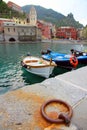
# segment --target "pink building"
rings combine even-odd
[[[51,39],[51,30],[49,24],[45,23],[41,21],[37,21],[37,25],[40,30],[41,28],[42,36],[44,39]]]
[[[11,9],[18,11],[19,12],[23,12],[20,6],[10,1],[7,3],[7,4],[9,8],[13,8]]]

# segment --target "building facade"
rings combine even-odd
[[[0,29],[2,32],[3,40],[6,41],[33,41],[37,40],[41,41],[43,39],[50,39],[56,37],[56,30],[54,25],[51,24],[53,23],[44,22],[46,21],[37,20],[37,13],[34,7],[35,6],[32,6],[29,13],[26,18],[27,19],[15,18],[7,20],[4,20],[6,19],[0,21]],[[18,10],[21,11],[21,8],[12,2],[8,2],[8,6],[10,7]]]
[[[10,8],[21,13],[23,13],[23,12],[22,8],[18,5],[10,1],[7,3],[7,4],[9,8]]]
[[[30,26],[24,25],[26,26],[20,26],[16,27],[18,28],[18,40],[21,41],[34,41],[41,40],[41,38],[39,34],[36,32],[38,32],[38,28],[35,26]]]
[[[36,41],[41,40],[41,35],[37,27],[35,26],[21,25],[17,25],[14,21],[13,23],[11,22],[5,22],[4,25],[4,40],[8,42],[11,41],[17,41],[15,42],[24,41]]]
[[[51,33],[50,26],[44,22],[42,21],[37,21],[37,25],[38,27],[41,31],[42,35],[42,39],[51,39]]]
[[[15,20],[11,19],[0,18],[0,32],[2,29],[4,21],[5,22],[13,22]]]
[[[4,22],[13,22],[13,20],[11,19],[0,18],[0,41],[5,41],[4,34]]]
[[[16,22],[5,22],[3,23],[4,27],[3,31],[4,33],[4,41],[8,42],[11,41],[18,41],[18,34],[17,29],[18,31],[17,26],[15,23]]]
[[[0,39],[3,41],[9,42],[10,41],[37,41],[37,40],[41,41],[42,37],[42,35],[40,34],[42,34],[40,29],[38,28],[37,27],[37,14],[35,9],[32,5],[30,12],[29,17],[30,15],[29,19],[30,19],[28,23],[27,19],[20,19],[16,18],[10,19],[1,19],[0,22]]]
[[[57,38],[70,39],[75,39],[76,41],[77,37],[77,30],[73,27],[59,27],[56,32],[56,36]]]

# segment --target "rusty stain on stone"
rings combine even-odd
[[[22,109],[21,107],[21,111],[25,111],[23,109],[27,110],[24,112],[28,114],[26,115],[24,114],[23,116],[27,116],[28,118],[28,119],[22,122],[19,120],[21,122],[12,122],[10,121],[9,123],[9,119],[12,120],[10,119],[12,115],[11,114],[13,113],[8,113],[7,109],[6,111],[5,109],[5,120],[3,120],[3,127],[7,129],[18,130],[16,129],[27,130],[33,130],[37,128],[41,130],[45,130],[46,127],[46,129],[50,128],[52,128],[48,130],[52,130],[54,128],[61,128],[59,127],[63,124],[59,125],[61,124],[53,124],[46,121],[42,116],[40,110],[40,108],[43,102],[44,102],[48,99],[39,96],[39,93],[38,95],[34,93],[28,92],[26,92],[22,90],[15,90],[17,91],[13,91],[10,93],[6,94],[5,100],[9,103],[10,103],[11,104],[15,104],[15,105],[17,108],[16,103],[19,103],[20,105],[20,100],[24,108]],[[58,117],[56,112],[50,112],[49,115],[50,116],[54,118]],[[60,108],[63,108],[64,111],[64,106],[60,104],[61,105],[58,105],[54,103],[55,104],[51,104],[53,105]],[[12,108],[11,108],[15,113],[16,109],[16,108],[14,109],[13,105]],[[1,113],[4,111],[0,111]],[[21,115],[17,115],[15,116],[19,116]],[[9,104],[8,104],[8,108],[9,106]],[[67,111],[66,108],[65,111]]]
[[[48,116],[53,119],[57,119],[58,117],[58,113],[54,111],[50,111],[52,112],[47,113]]]

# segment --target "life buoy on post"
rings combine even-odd
[[[78,64],[78,60],[73,54],[70,58],[70,64],[75,68],[76,68]]]

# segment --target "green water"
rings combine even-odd
[[[23,87],[23,86],[32,84],[44,81],[45,79],[42,77],[31,75],[22,68],[20,63],[23,58],[24,57],[25,57],[28,52],[35,56],[41,56],[41,50],[45,50],[49,48],[53,50],[54,51],[66,53],[70,53],[70,50],[71,48],[78,49],[80,48],[80,45],[70,44],[47,43],[16,43],[9,43],[7,44],[0,44],[0,94],[3,93],[8,92],[6,91],[17,89]],[[61,70],[57,70],[55,71],[54,72],[54,76],[63,73]],[[87,51],[87,45],[84,45],[84,46]]]

